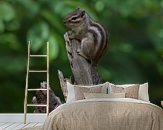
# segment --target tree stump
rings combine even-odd
[[[101,82],[100,77],[97,72],[96,65],[97,64],[91,64],[91,62],[87,60],[78,54],[77,51],[80,49],[81,45],[80,41],[79,41],[75,39],[69,39],[67,32],[66,34],[65,32],[64,38],[65,40],[67,53],[70,64],[71,69],[73,74],[74,82],[74,84],[91,85],[95,84],[99,84]]]
[[[66,81],[72,82],[73,84],[88,85],[92,85],[101,83],[101,79],[97,71],[97,65],[95,64],[91,64],[91,62],[90,62],[78,54],[77,51],[80,49],[81,45],[80,41],[79,41],[75,39],[71,39],[69,38],[67,33],[66,32],[64,36],[66,47],[67,52],[69,63],[70,61],[70,65],[73,75],[73,79],[74,79],[73,83],[70,79],[65,79],[62,72],[58,70],[58,75],[60,82],[61,88],[63,92],[65,99],[66,101],[67,95],[67,88]]]

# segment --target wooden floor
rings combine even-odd
[[[25,128],[39,126],[43,125],[43,123],[30,123],[24,124],[25,123],[20,123],[14,122],[16,123],[11,122],[13,123],[9,122],[7,123],[0,123],[0,130],[17,130]]]
[[[24,114],[18,113],[20,114],[15,114],[7,113],[9,114],[5,113],[7,114],[0,114],[0,130],[17,130],[30,127],[34,127],[43,125],[44,122],[47,116],[45,115],[47,114],[27,114],[27,122],[25,125],[23,121],[24,121]]]

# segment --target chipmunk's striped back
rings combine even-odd
[[[91,21],[90,24],[88,31],[93,34],[95,47],[94,54],[93,60],[94,59],[97,63],[98,61],[101,57],[105,51],[107,47],[107,36],[106,32],[103,27],[99,24],[93,21]]]

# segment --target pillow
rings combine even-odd
[[[88,91],[89,92],[94,92],[107,93],[107,89],[109,85],[109,83],[107,82],[103,84],[89,86],[77,85],[72,85],[71,83],[67,82],[67,89],[68,93],[66,102],[68,102],[66,103],[70,102],[81,99],[81,98],[84,99],[84,97],[83,93]],[[81,93],[78,97],[76,93],[75,95],[75,91],[77,93],[80,93],[81,90],[82,95]],[[99,92],[99,87],[101,88]],[[87,89],[82,89],[82,88],[86,88]],[[75,89],[76,88],[78,89]],[[90,88],[92,89],[89,89]]]
[[[161,104],[163,108],[163,101],[161,101]]]
[[[148,87],[148,83],[143,83],[145,84],[141,84],[139,88],[139,94],[138,99],[141,100],[148,102],[150,102],[149,99]]]
[[[131,98],[138,99],[138,97],[139,85],[133,85],[129,87],[120,87],[116,85],[111,85],[112,92],[115,93],[125,93],[126,94],[125,97],[127,98]]]
[[[149,100],[148,87],[148,83],[143,83],[145,84],[139,84],[138,98],[140,100],[146,101],[147,102],[151,102]],[[115,86],[125,88],[130,87],[134,85],[137,85],[135,84],[125,84],[123,85],[117,85]],[[112,90],[111,85],[115,85],[111,83],[109,83],[108,91],[108,93],[113,91]]]
[[[74,89],[76,101],[77,100],[85,99],[84,94],[85,92],[90,93],[101,93],[102,91],[102,87],[100,86],[88,88],[86,87],[81,87],[75,86]]]
[[[125,98],[125,93],[111,93],[107,94],[101,93],[84,93],[84,97],[87,99],[98,98]]]

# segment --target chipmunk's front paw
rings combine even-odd
[[[75,33],[72,31],[68,31],[67,34],[70,40],[75,39]]]

